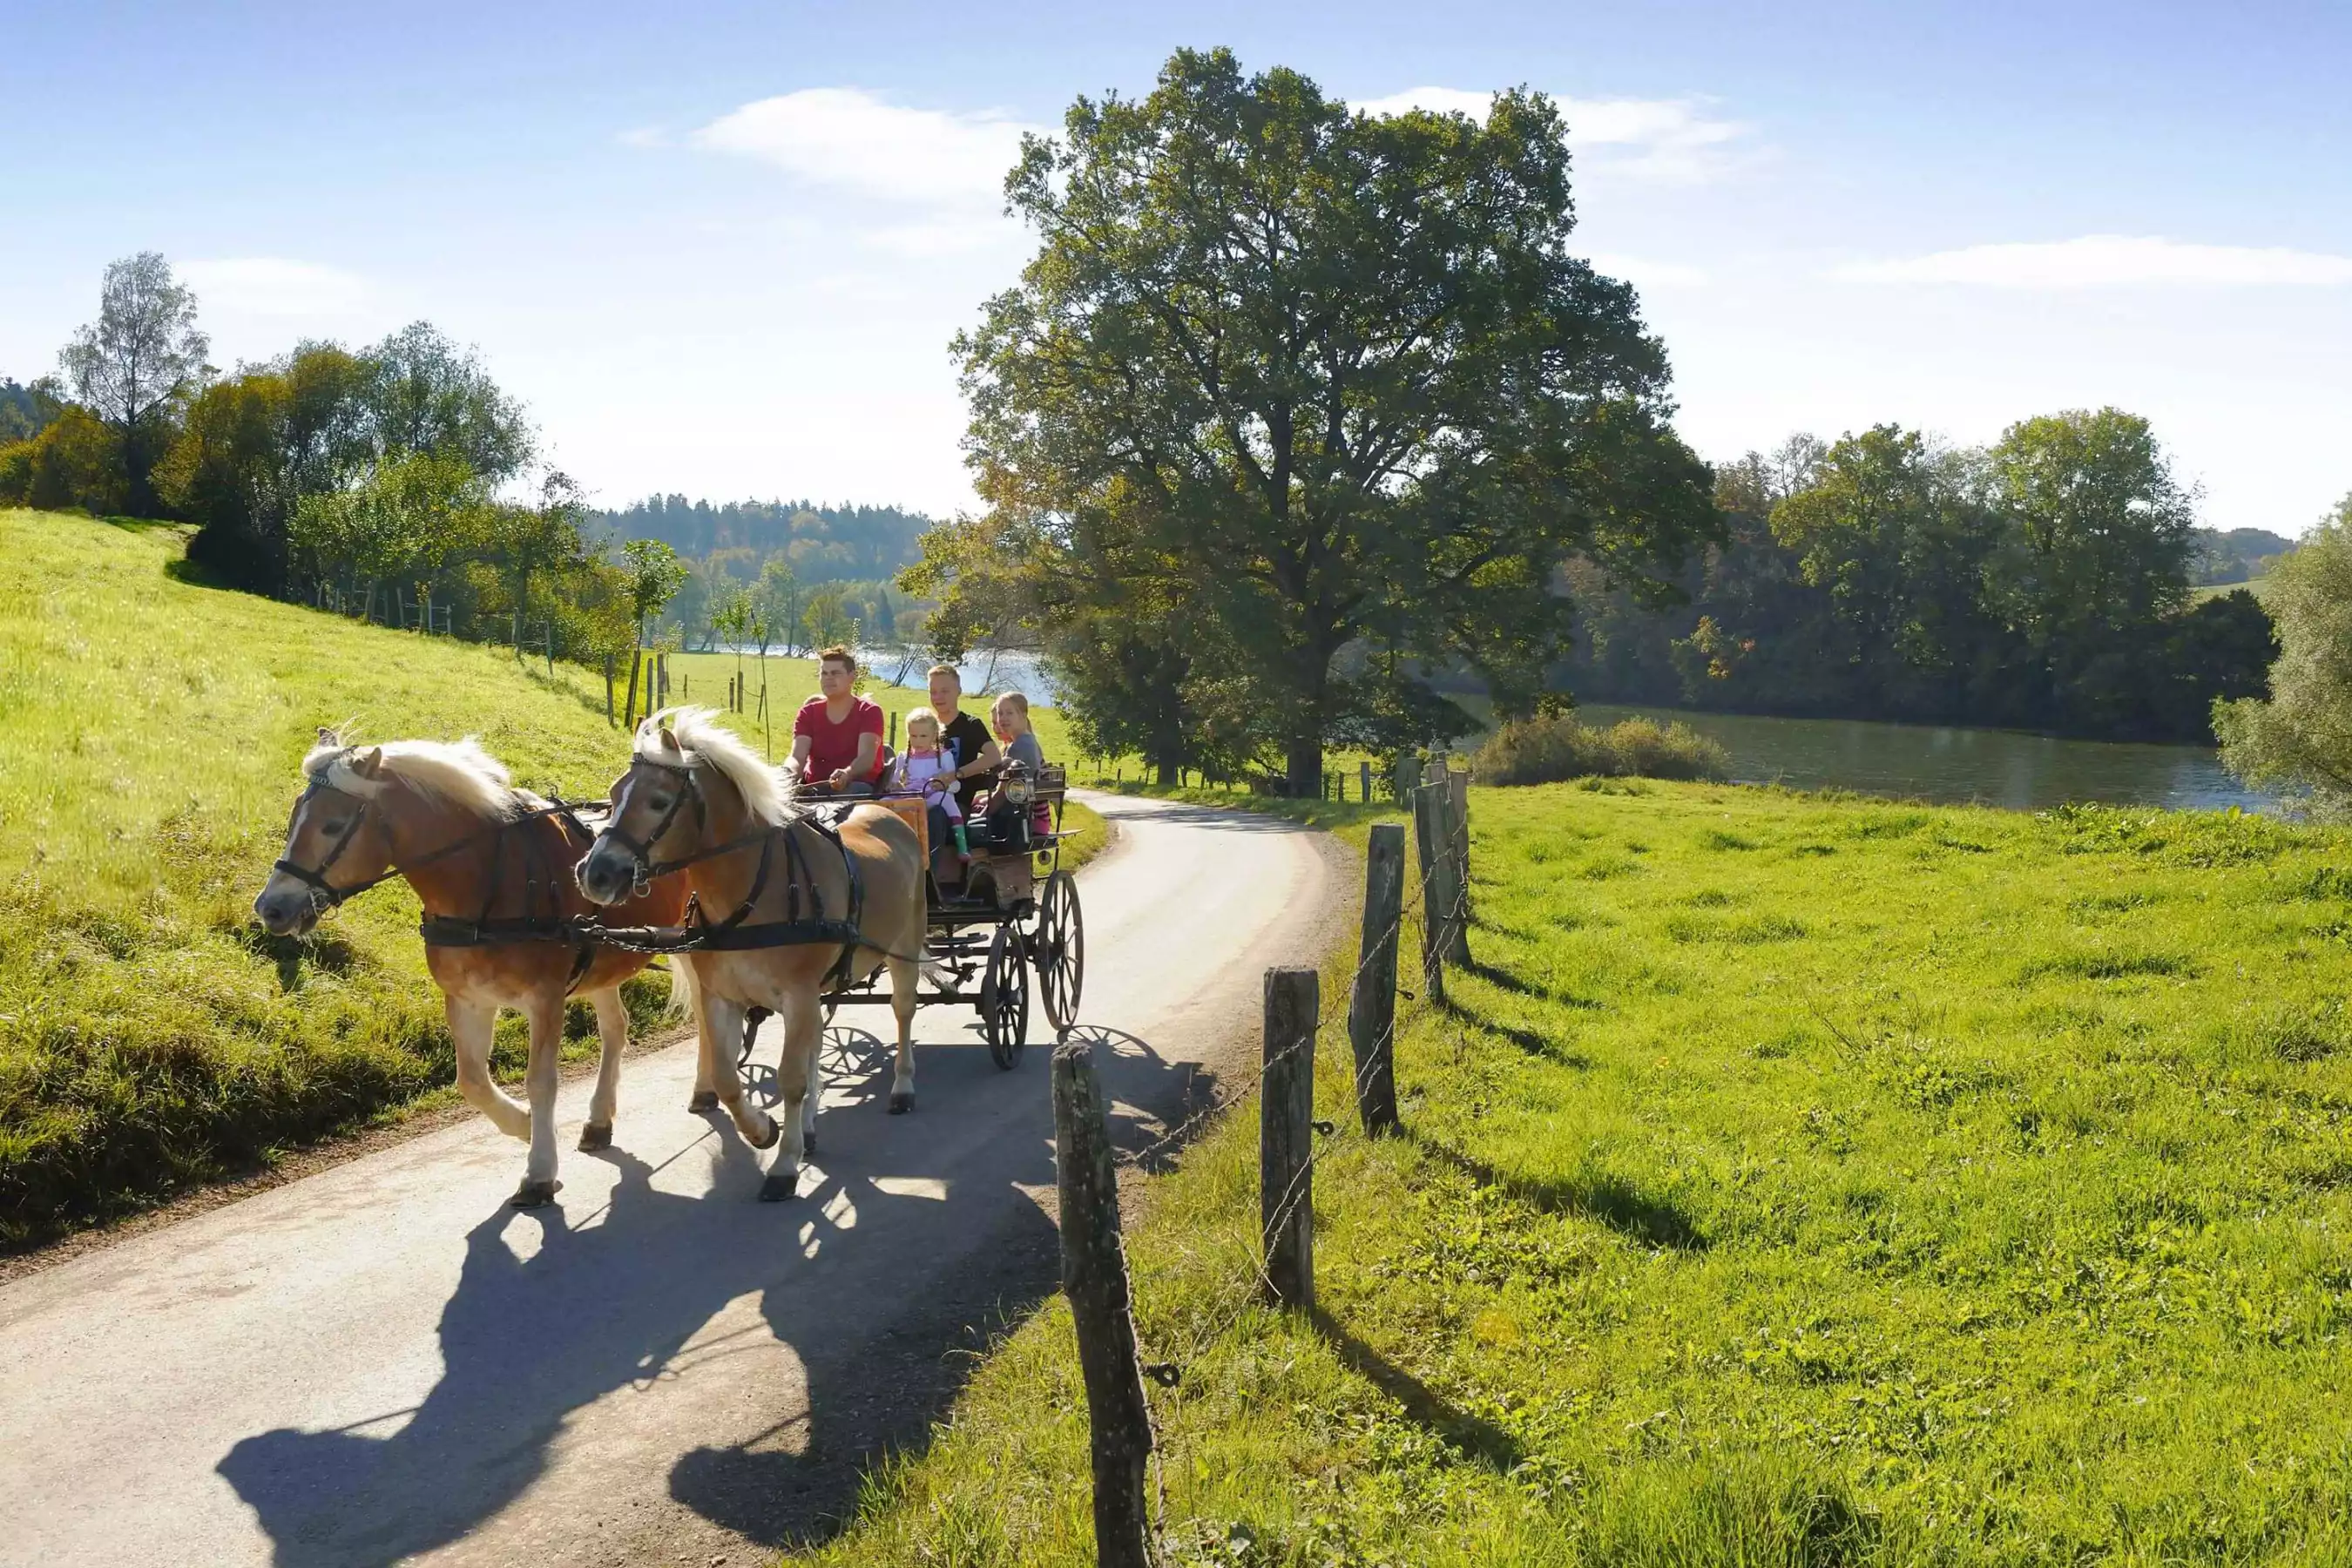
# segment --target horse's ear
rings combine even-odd
[[[380,746],[372,749],[353,763],[354,770],[360,776],[372,780],[380,777],[383,766],[383,751]]]
[[[317,743],[321,746],[331,746],[340,744],[340,734],[332,726],[320,726],[317,731]]]
[[[683,752],[681,748],[672,729],[666,725],[660,729],[658,736],[661,744],[667,751],[674,752]]]

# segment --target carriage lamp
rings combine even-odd
[[[1033,787],[1025,768],[1017,764],[1009,767],[1001,788],[1005,800],[1013,806],[1026,807],[1033,798]]]

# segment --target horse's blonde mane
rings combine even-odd
[[[374,799],[395,780],[431,801],[493,819],[509,816],[518,802],[509,771],[469,735],[457,742],[397,741],[381,744],[382,767],[374,778],[360,774],[355,763],[365,753],[324,732],[320,742],[304,759],[301,767],[307,777],[324,768],[330,787],[363,798]]]
[[[738,789],[753,818],[764,824],[782,825],[794,815],[793,792],[782,773],[720,722],[717,710],[706,707],[684,706],[665,709],[649,716],[636,728],[634,753],[676,767],[706,763],[725,776]],[[664,742],[665,733],[677,742],[674,747]]]

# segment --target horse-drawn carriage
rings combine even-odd
[[[1060,866],[1066,781],[1065,769],[1048,763],[1033,781],[1015,763],[996,785],[962,882],[944,890],[934,877],[929,887],[922,1004],[969,1004],[976,1008],[992,1061],[1008,1070],[1018,1063],[1027,1037],[1031,973],[1050,1024],[1059,1035],[1076,1023],[1084,973],[1084,926],[1075,879]],[[832,989],[824,997],[828,1022],[836,1007],[889,1002],[878,971],[859,984]],[[883,798],[918,833],[930,861],[926,805],[919,796]]]
[[[513,789],[506,770],[471,741],[352,747],[326,730],[310,755],[284,848],[254,907],[273,935],[300,936],[347,899],[395,877],[406,879],[425,909],[420,933],[448,1007],[461,1092],[531,1151],[517,1204],[545,1204],[558,1189],[552,1121],[565,1005],[575,994],[594,1001],[604,1050],[581,1148],[608,1148],[626,1026],[617,986],[662,954],[698,1016],[701,1047],[691,1110],[723,1110],[751,1148],[777,1151],[760,1194],[769,1202],[793,1198],[823,1098],[825,1023],[842,1004],[889,1002],[898,1025],[888,1110],[914,1109],[913,1014],[923,1002],[973,1004],[995,1063],[1013,1067],[1026,1040],[1031,970],[1057,1031],[1076,1023],[1085,944],[1075,884],[1060,865],[1066,781],[1060,769],[1003,770],[963,878],[944,889],[929,867],[927,805],[919,798],[849,803],[845,813],[796,804],[790,781],[706,709],[665,710],[637,729],[628,768],[604,808],[544,800]],[[500,1089],[488,1072],[494,1022],[502,1006],[525,1013],[531,1035],[528,1107]],[[778,1067],[763,1079],[749,1069],[750,1045],[761,1017],[783,1016]]]

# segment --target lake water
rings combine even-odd
[[[2034,810],[2079,800],[2174,808],[2263,810],[2275,806],[2274,798],[2246,788],[2224,770],[2209,748],[2056,739],[2019,731],[1713,713],[1585,704],[1577,712],[1587,723],[1606,724],[1634,714],[1682,722],[1721,743],[1731,756],[1733,777],[1742,782],[1780,782],[1794,787],[1841,787],[1865,793]]]
[[[1038,655],[1024,652],[978,650],[957,664],[966,695],[976,698],[1013,690],[1022,691],[1035,705],[1055,706],[1059,692]],[[904,671],[906,685],[920,689],[932,660],[890,649],[860,647],[860,661],[885,681]]]

